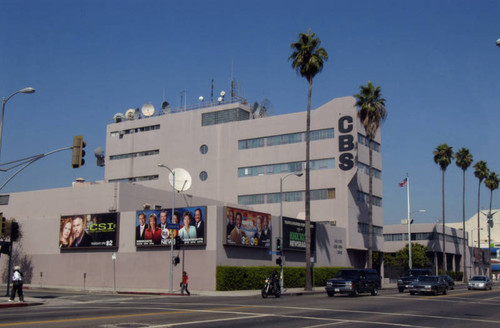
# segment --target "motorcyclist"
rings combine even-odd
[[[279,285],[279,278],[278,274],[276,270],[273,270],[271,277],[272,283],[272,287],[274,292],[280,290]]]

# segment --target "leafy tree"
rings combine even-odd
[[[494,172],[491,171],[488,176],[485,180],[485,184],[490,191],[490,202],[488,218],[488,246],[489,252],[487,253],[491,255],[491,245],[490,234],[491,224],[490,220],[492,220],[492,216],[491,212],[492,208],[492,195],[494,190],[498,189],[499,185],[499,179],[498,175]],[[489,270],[489,275],[490,279],[492,276],[491,267],[491,256],[490,258],[489,256],[489,261],[490,265]]]
[[[473,166],[475,170],[474,174],[477,179],[479,180],[478,191],[477,224],[478,240],[478,248],[480,248],[480,189],[482,181],[488,176],[489,172],[489,170],[486,162],[482,160],[478,162]]]
[[[445,248],[446,238],[444,238],[445,234],[445,186],[444,182],[445,172],[452,159],[453,153],[452,147],[451,147],[446,144],[441,144],[435,149],[434,153],[434,162],[440,166],[442,173],[442,218],[443,240],[443,271],[446,272],[447,270],[447,265],[446,252]]]
[[[386,265],[393,267],[400,267],[409,268],[409,247],[408,243],[405,247],[397,251],[394,255],[390,254],[386,254],[384,257]],[[427,256],[427,247],[418,243],[412,243],[412,264],[413,268],[423,268],[428,267],[432,264]]]
[[[306,240],[306,290],[312,290],[312,273],[310,260],[311,256],[310,211],[310,167],[309,163],[310,159],[310,118],[311,106],[312,86],[314,77],[323,69],[324,62],[328,60],[328,54],[326,50],[320,46],[321,42],[319,38],[309,30],[308,33],[299,33],[298,41],[292,43],[290,47],[294,50],[288,59],[292,61],[292,67],[299,74],[307,80],[309,86],[308,91],[307,116],[306,119],[306,156],[305,179],[305,218]]]
[[[356,104],[358,108],[358,116],[365,130],[369,143],[369,195],[368,214],[369,218],[368,257],[368,267],[373,268],[373,201],[373,156],[372,143],[378,129],[387,116],[385,105],[385,100],[382,96],[380,86],[374,87],[371,81],[368,81],[367,86],[360,86],[360,93],[353,96],[357,99]]]
[[[467,271],[465,268],[466,262],[467,264],[466,257],[466,245],[465,240],[466,240],[465,217],[465,174],[466,170],[470,167],[473,161],[473,157],[467,148],[462,147],[460,150],[455,153],[456,165],[463,170],[463,190],[462,199],[463,221],[463,241],[464,239],[463,248],[464,277],[464,281],[466,284],[468,280],[467,275]]]

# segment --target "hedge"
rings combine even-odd
[[[265,278],[270,276],[273,270],[280,271],[280,266],[239,267],[231,266],[218,266],[216,273],[216,291],[244,290],[261,289],[264,283]],[[305,287],[305,267],[284,267],[284,288],[301,288]],[[315,287],[321,287],[326,285],[326,281],[336,275],[338,271],[347,267],[315,267],[313,270],[313,283]]]

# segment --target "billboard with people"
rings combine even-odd
[[[98,214],[83,214],[67,216],[61,216],[60,221],[59,248],[64,249],[89,248],[114,248],[118,247],[118,213],[100,213]]]
[[[182,208],[176,208],[172,217],[172,209],[148,210],[136,211],[136,247],[162,246],[170,246],[172,240],[175,240],[178,235],[185,245],[205,245],[206,207],[186,207]]]
[[[271,215],[263,213],[229,207],[225,207],[224,225],[225,237],[225,244],[230,245],[252,247],[257,247],[270,248],[272,239],[271,222]]]

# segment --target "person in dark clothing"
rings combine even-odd
[[[19,299],[20,302],[24,302],[23,287],[23,275],[21,271],[19,266],[15,266],[13,275],[12,280],[13,285],[12,290],[9,301],[13,302],[15,298],[16,292],[18,293]]]

